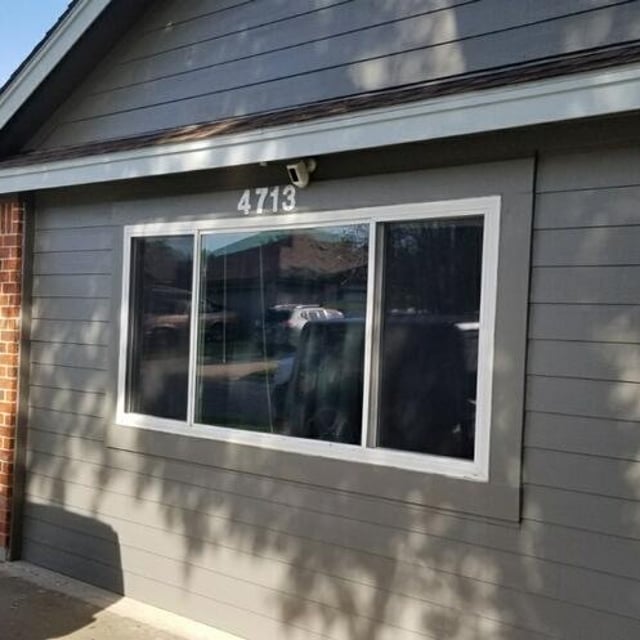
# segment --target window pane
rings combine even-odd
[[[193,236],[176,236],[172,237],[134,238],[132,242],[130,313],[130,322],[127,376],[126,411],[167,418],[186,420],[187,404],[188,371],[193,252]]]
[[[203,237],[196,415],[197,423],[351,443],[359,443],[361,430],[364,333],[367,275],[368,225],[350,225],[327,228],[239,233],[217,233]]]
[[[384,225],[384,265],[378,444],[382,447],[469,459],[473,459],[474,441],[483,226],[481,217],[464,219],[394,223]]]

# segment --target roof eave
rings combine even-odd
[[[253,131],[217,136],[201,140],[173,143],[19,166],[0,167],[0,194],[165,175],[267,162],[276,162],[302,156],[320,155],[461,136],[640,111],[640,62],[618,67],[425,100],[413,103],[323,118],[309,122],[264,128]]]

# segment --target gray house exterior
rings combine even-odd
[[[20,384],[9,555],[184,615],[239,639],[437,640],[633,640],[640,630],[640,2],[602,0],[530,1],[522,0],[216,0],[144,2],[78,0],[0,94],[0,192],[25,204]],[[284,418],[273,417],[277,381],[329,370],[327,354],[304,369],[301,354],[313,338],[312,322],[301,331],[296,354],[266,351],[266,310],[298,302],[339,311],[341,317],[313,325],[362,327],[362,365],[354,375],[341,355],[337,387],[359,383],[357,436],[348,442],[332,421],[330,435],[295,431],[303,393],[284,390]],[[418,406],[409,428],[432,430],[427,408],[455,402],[436,380],[448,377],[448,354],[435,371],[415,365],[424,347],[412,342],[391,375],[387,351],[395,323],[432,329],[435,316],[448,318],[425,359],[452,334],[475,338],[472,391],[443,445],[393,436],[406,407]],[[477,281],[473,314],[450,292],[410,297],[443,273],[419,261],[413,276],[392,281],[393,247],[392,231],[405,225],[447,226],[447,250],[460,288]],[[187,300],[186,310],[142,314],[144,295]],[[312,158],[316,166],[305,189],[291,183],[286,165]],[[148,276],[187,259],[170,242],[179,237],[202,253],[170,276]],[[263,247],[280,257],[281,280],[264,282]],[[468,250],[481,225],[475,262],[467,267]],[[472,405],[470,446],[459,444]],[[301,298],[311,271],[325,278]],[[176,350],[166,357],[150,352],[155,341]],[[364,250],[338,270],[341,252]],[[281,257],[303,245],[305,259]]]

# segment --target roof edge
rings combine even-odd
[[[48,76],[112,0],[76,0],[75,4],[70,6],[55,26],[35,48],[30,55],[2,89],[0,93],[0,130],[4,127]]]
[[[43,162],[29,165],[0,167],[0,194],[158,176],[268,162],[279,162],[297,157],[314,156],[446,138],[633,112],[640,110],[640,62],[618,67],[433,98],[411,103],[331,116],[320,119],[215,136],[197,140],[191,140]]]

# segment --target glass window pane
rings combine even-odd
[[[193,259],[193,236],[162,237],[134,238],[132,242],[130,310],[126,411],[186,421],[191,302]]]
[[[368,225],[351,225],[329,228],[214,234],[203,236],[196,406],[196,421],[203,424],[359,444],[361,431],[364,339],[364,322],[366,303],[368,236]]]
[[[482,217],[460,219],[390,223],[384,225],[384,264],[378,443],[381,447],[468,459],[473,459],[475,423],[477,360],[481,280],[483,222]]]

